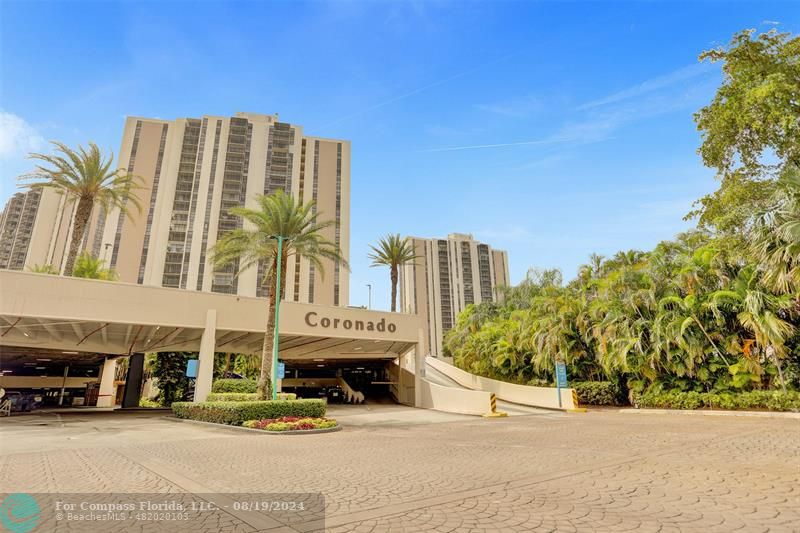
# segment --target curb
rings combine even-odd
[[[226,430],[230,430],[242,432],[247,432],[265,435],[285,435],[308,434],[317,434],[337,432],[344,428],[341,424],[331,428],[327,428],[307,430],[283,431],[270,431],[231,425],[185,419],[181,419],[173,416],[165,416],[164,419],[175,422],[194,424]]]
[[[725,410],[686,410],[664,409],[638,409],[633,408],[629,409],[620,409],[616,412],[623,413],[654,414],[685,415],[686,416],[719,416],[742,417],[779,418],[800,419],[800,413],[794,412],[745,411]]]

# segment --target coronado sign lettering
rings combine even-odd
[[[356,320],[324,317],[319,318],[317,312],[308,312],[305,316],[305,323],[311,327],[317,327],[339,329],[363,331],[373,331],[395,333],[397,328],[395,324],[391,322],[387,323],[384,317],[376,322],[372,321]]]

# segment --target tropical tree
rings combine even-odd
[[[118,279],[118,273],[113,269],[105,268],[105,261],[95,257],[87,252],[84,252],[76,259],[72,275],[75,277],[101,280],[114,281]]]
[[[790,167],[780,181],[774,202],[770,209],[763,211],[757,220],[751,241],[751,248],[760,265],[766,285],[780,294],[800,293],[800,170],[796,167]]]
[[[783,173],[787,165],[800,166],[800,80],[800,37],[774,30],[757,35],[754,30],[745,30],[734,35],[729,45],[702,52],[699,60],[722,63],[723,81],[711,103],[696,113],[695,120],[703,138],[699,152],[706,166],[716,169],[720,185],[718,190],[698,200],[691,216],[698,216],[700,224],[727,233],[741,233],[748,228],[759,208],[768,203],[778,177]]]
[[[229,213],[242,219],[245,225],[226,234],[216,243],[211,252],[211,259],[216,269],[234,264],[241,271],[261,264],[265,266],[264,278],[261,282],[268,285],[268,299],[266,327],[262,348],[258,393],[260,398],[265,399],[271,394],[272,351],[275,324],[273,311],[279,289],[282,298],[285,291],[286,277],[282,276],[280,289],[277,285],[278,268],[285,274],[288,258],[294,256],[306,258],[322,276],[324,272],[323,260],[338,261],[343,267],[349,268],[337,245],[323,236],[323,231],[332,225],[333,221],[319,221],[312,202],[304,204],[297,201],[290,195],[279,190],[270,195],[257,195],[256,200],[257,208],[233,207]],[[277,236],[283,237],[282,255],[278,257]]]
[[[792,307],[793,301],[789,296],[779,296],[766,292],[760,282],[758,271],[752,265],[741,270],[733,284],[727,289],[714,292],[710,296],[712,309],[717,313],[722,309],[727,309],[736,313],[736,318],[746,333],[743,345],[743,352],[749,368],[756,367],[760,374],[761,367],[756,356],[769,357],[775,366],[783,391],[787,391],[780,361],[786,354],[786,342],[796,329],[794,325],[780,317],[780,313]]]
[[[698,201],[691,216],[699,217],[697,228],[660,243],[652,251],[623,251],[606,258],[594,254],[567,285],[545,282],[533,272],[516,287],[503,288],[504,299],[491,306],[468,306],[445,337],[445,349],[463,369],[500,379],[534,382],[551,379],[553,360],[565,360],[572,380],[609,380],[633,394],[674,390],[724,393],[755,389],[800,389],[800,120],[800,38],[773,31],[760,35],[748,30],[735,35],[729,46],[705,52],[700,59],[722,63],[724,79],[713,101],[694,116],[703,139],[699,152],[707,166],[716,169],[720,189]]]
[[[90,142],[88,151],[81,146],[74,150],[59,142],[53,142],[56,152],[62,155],[50,155],[35,153],[30,154],[30,158],[41,162],[33,173],[21,176],[20,179],[27,182],[21,186],[33,189],[52,188],[77,203],[72,225],[72,234],[64,270],[64,275],[73,275],[74,266],[82,244],[94,206],[100,205],[103,215],[108,213],[116,207],[126,214],[130,205],[140,210],[141,206],[135,192],[138,187],[138,178],[124,170],[112,168],[113,154],[106,158],[96,144]]]
[[[390,269],[391,291],[391,311],[395,312],[396,308],[398,277],[399,273],[399,267],[416,259],[411,241],[407,238],[403,238],[398,234],[388,234],[384,237],[380,238],[376,246],[370,245],[372,252],[367,255],[373,261],[371,266],[388,266]]]

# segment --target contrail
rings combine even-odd
[[[492,61],[485,63],[443,79],[436,81],[421,87],[358,111],[344,116],[322,126],[323,128],[337,124],[344,121],[370,112],[415,95],[434,87],[444,84],[473,73],[491,65],[504,61],[521,52],[517,51]]]

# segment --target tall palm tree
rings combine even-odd
[[[241,271],[263,262],[267,266],[263,283],[267,283],[269,290],[266,329],[262,346],[260,377],[258,383],[259,398],[264,399],[271,395],[272,349],[275,325],[273,310],[276,302],[277,288],[277,269],[279,264],[282,273],[286,272],[287,259],[292,256],[302,256],[313,264],[320,275],[324,275],[323,259],[337,261],[347,269],[347,264],[338,246],[323,236],[323,231],[332,225],[332,221],[317,221],[318,214],[314,215],[314,202],[303,204],[296,201],[294,197],[279,190],[270,195],[257,195],[257,209],[241,207],[231,208],[230,213],[249,223],[247,227],[235,229],[223,236],[211,250],[211,259],[216,269],[233,264]],[[281,258],[278,257],[276,236],[284,237]],[[280,295],[285,294],[285,275],[281,280]]]
[[[371,266],[387,266],[390,268],[391,290],[391,312],[396,311],[397,288],[398,281],[399,267],[416,259],[411,241],[407,238],[403,238],[398,234],[388,234],[384,237],[380,238],[376,246],[370,245],[372,252],[367,255],[373,262]]]
[[[103,213],[108,213],[114,208],[119,208],[123,213],[127,213],[129,204],[140,210],[141,206],[134,190],[138,188],[138,178],[122,169],[112,169],[113,153],[106,159],[96,144],[90,142],[88,151],[81,146],[74,150],[59,142],[53,142],[57,152],[62,155],[29,154],[29,158],[42,161],[33,173],[21,176],[19,179],[30,182],[21,185],[30,189],[52,188],[77,203],[75,214],[72,224],[72,235],[64,270],[64,275],[72,275],[74,267],[94,206],[99,204],[103,209]]]

